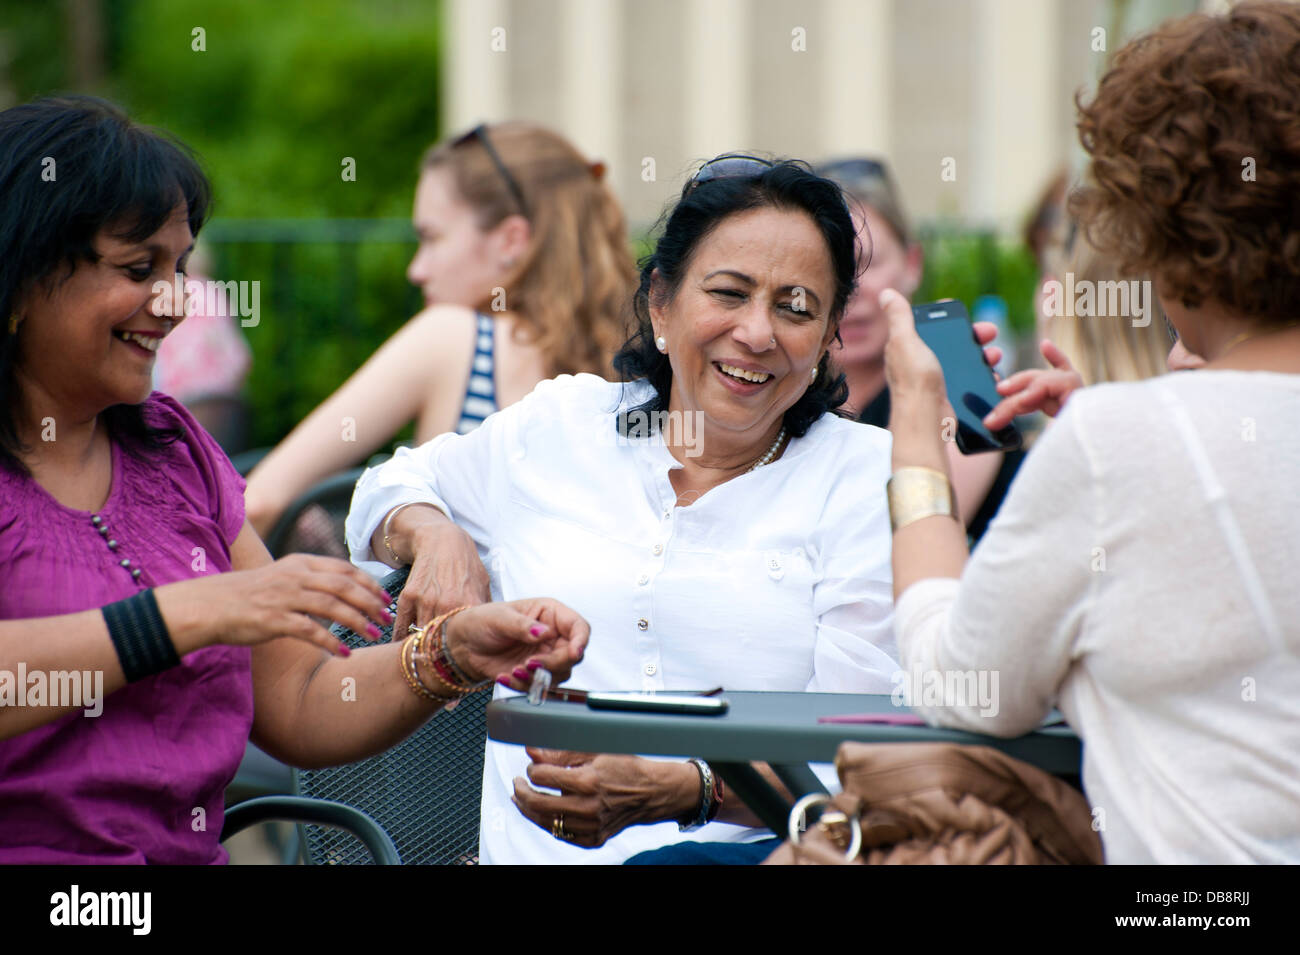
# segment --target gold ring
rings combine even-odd
[[[551,833],[553,837],[567,842],[572,835],[565,830],[564,823],[564,815],[561,813],[554,817],[551,829]]]

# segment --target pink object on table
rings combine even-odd
[[[882,713],[870,713],[828,716],[818,718],[818,723],[871,724],[915,726],[923,726],[927,725],[922,718],[911,713],[898,712],[894,713],[886,712]]]

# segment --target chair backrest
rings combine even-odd
[[[407,739],[379,756],[348,765],[295,773],[295,791],[301,795],[337,801],[365,811],[389,833],[405,864],[477,864],[481,793],[486,735],[486,705],[493,694],[481,691],[459,702],[453,710],[440,712]],[[371,862],[368,851],[353,837],[341,830],[305,825],[301,827],[304,860],[309,864],[336,863],[365,864]],[[405,583],[408,569],[397,570],[382,582],[386,590],[396,598]],[[353,648],[370,644],[354,633],[336,626],[334,631]],[[384,641],[391,639],[391,627],[384,627]]]
[[[344,526],[355,486],[365,469],[354,468],[331,476],[319,482],[293,502],[266,536],[265,543],[272,556],[277,559],[287,554],[301,552],[348,559],[348,552],[344,537]]]
[[[227,454],[233,456],[248,449],[250,429],[249,423],[250,413],[249,406],[240,394],[212,394],[204,397],[184,401],[187,408]]]

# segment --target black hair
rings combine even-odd
[[[159,231],[179,202],[185,202],[191,231],[196,237],[209,212],[210,185],[191,150],[167,134],[134,124],[118,106],[91,96],[46,97],[0,112],[0,465],[27,474],[17,455],[23,448],[17,432],[18,386],[15,368],[17,336],[10,332],[10,320],[21,298],[41,286],[49,290],[72,275],[79,263],[99,261],[92,242],[105,226],[127,241],[139,242]],[[180,430],[153,428],[146,422],[141,405],[119,404],[105,410],[104,419],[110,431],[151,449],[180,438]]]
[[[840,186],[813,173],[805,162],[782,159],[755,176],[734,176],[687,182],[677,203],[665,215],[663,228],[654,251],[640,261],[640,283],[633,300],[635,330],[614,358],[614,368],[625,381],[645,377],[657,392],[649,401],[620,415],[618,426],[623,433],[629,420],[658,420],[658,414],[667,410],[672,379],[670,359],[656,348],[649,309],[651,293],[669,302],[677,292],[699,243],[729,216],[764,206],[806,212],[812,219],[825,240],[836,284],[828,318],[838,336],[838,325],[857,280],[857,235]],[[783,423],[791,436],[803,436],[818,418],[842,405],[848,396],[847,380],[826,354],[820,361],[817,379],[785,413]],[[652,291],[652,278],[657,271],[659,279]]]

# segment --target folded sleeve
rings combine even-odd
[[[891,535],[884,486],[888,475],[889,447],[887,442],[878,445],[865,467],[858,465],[843,468],[844,479],[831,489],[819,552],[820,576],[813,589],[813,608],[817,623],[812,677],[806,689],[814,692],[889,693],[893,676],[899,669],[894,641],[892,607]],[[872,491],[863,495],[864,486]]]
[[[1034,729],[1055,703],[1058,690],[1074,660],[1104,570],[1105,550],[1103,505],[1093,457],[1085,439],[1087,394],[1080,393],[1037,443],[1020,470],[996,518],[966,566],[960,580],[929,579],[916,582],[901,595],[895,609],[897,639],[911,702],[930,723],[998,736],[1016,736]],[[986,690],[945,694],[926,688],[983,686]]]
[[[443,433],[417,448],[400,448],[388,462],[366,470],[358,481],[344,529],[352,562],[377,578],[386,575],[392,569],[380,561],[371,549],[371,536],[391,509],[406,503],[424,502],[435,505],[476,541],[482,553],[493,546],[497,521],[508,492],[509,466],[527,429],[520,424],[534,411],[546,381],[521,401],[491,415],[470,434]]]

